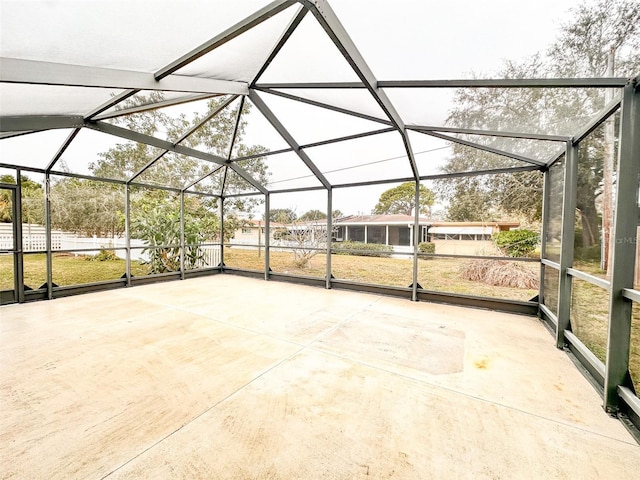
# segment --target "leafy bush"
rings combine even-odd
[[[390,257],[393,250],[391,246],[380,244],[365,243],[359,242],[346,241],[334,243],[333,252],[340,255],[353,255],[362,256],[385,257]]]
[[[140,238],[147,242],[147,246],[141,252],[148,253],[150,260],[146,263],[150,265],[150,274],[180,271],[180,240],[181,236],[179,211],[166,208],[157,207],[150,210],[132,222],[132,228]],[[204,241],[204,236],[200,230],[198,222],[185,219],[185,256],[184,261],[186,270],[194,268],[203,260],[203,251],[198,245]]]
[[[99,253],[95,255],[85,257],[86,260],[91,261],[99,261],[101,262],[106,261],[110,261],[121,260],[113,251],[109,250],[101,249]]]
[[[539,234],[534,231],[523,229],[516,230],[504,231],[493,235],[493,239],[498,248],[507,256],[512,257],[524,257],[534,251],[539,242]]]
[[[420,242],[418,245],[418,253],[436,253],[436,244],[432,242]],[[432,257],[417,257],[423,260],[427,260]]]

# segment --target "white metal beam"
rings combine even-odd
[[[165,76],[161,81],[155,78],[153,73],[87,66],[75,65],[0,57],[0,83],[11,83],[103,88],[174,91],[193,93],[226,94],[238,94],[245,95],[249,92],[247,82],[241,82],[174,75]]]

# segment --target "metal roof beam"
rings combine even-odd
[[[306,153],[302,150],[296,141],[258,95],[253,89],[249,94],[249,98],[258,109],[299,157],[323,185],[327,189],[331,188],[331,185],[324,175],[320,171]]]
[[[571,140],[574,145],[578,143],[582,140],[597,128],[619,109],[621,104],[621,98],[618,97],[605,106],[589,123],[582,128],[580,132],[575,135]]]
[[[419,80],[377,80],[376,88],[516,88],[622,88],[631,79],[624,77],[606,77],[602,78],[541,78],[519,79],[459,79]],[[266,82],[255,84],[260,88],[297,88],[301,89],[356,88],[368,88],[364,82]]]
[[[0,133],[0,139],[5,139],[14,137],[21,136],[33,133],[36,133],[40,130],[26,130],[24,131],[16,131],[6,132]]]
[[[505,173],[514,173],[540,170],[540,168],[532,165],[533,166],[527,166],[506,168],[485,170],[458,172],[429,175],[424,175],[420,177],[420,181],[452,178],[469,177],[487,175],[493,175]],[[393,178],[381,180],[376,180],[341,184],[337,184],[333,186],[334,189],[367,186],[394,183],[401,183],[410,181],[414,181],[414,177],[408,177],[404,178]],[[280,193],[280,191],[271,191],[272,194],[276,193]]]
[[[85,114],[84,117],[85,120],[90,120],[98,115],[103,112],[114,106],[139,92],[139,90],[135,89],[130,89],[122,92],[96,108]]]
[[[361,80],[392,123],[398,130],[402,138],[414,177],[418,181],[419,175],[417,166],[403,120],[384,91],[378,88],[378,82],[376,78],[331,7],[326,0],[300,0],[311,12]]]
[[[486,146],[465,140],[433,132],[422,131],[421,133],[455,143],[474,148],[509,158],[528,163],[541,167],[547,164],[545,162],[537,160],[491,147]]]
[[[250,84],[252,88],[258,80],[263,74],[288,40],[298,26],[301,22],[308,11],[308,10],[303,7],[299,7],[299,9],[295,16],[287,27],[285,31],[277,42],[262,66]]]
[[[390,80],[378,82],[378,87],[383,88],[459,88],[463,87],[482,88],[595,88],[622,88],[630,79],[619,77],[618,78],[606,77],[604,78],[545,78],[519,79],[468,79],[446,80]]]
[[[371,131],[345,136],[312,143],[303,145],[299,145],[301,149],[311,148],[339,142],[362,138],[375,135],[397,131],[394,127],[387,128]]]
[[[265,152],[248,155],[242,157],[238,157],[230,160],[233,162],[240,161],[269,156],[285,153],[292,152],[295,150],[290,147],[288,148],[282,149]]]
[[[100,132],[105,133],[172,152],[208,161],[220,165],[229,165],[228,161],[222,157],[180,145],[174,145],[170,142],[137,132],[103,122],[87,122],[85,126]],[[243,169],[236,165],[231,165],[232,169],[249,183],[264,194],[268,191],[254,179]]]
[[[159,70],[154,75],[156,80],[161,80],[185,66],[217,48],[284,10],[296,2],[293,0],[276,0],[267,5],[201,45]],[[239,93],[243,94],[246,92],[226,92],[229,93]]]
[[[11,83],[87,87],[125,89],[174,91],[198,93],[235,94],[248,94],[248,83],[213,79],[175,75],[164,77],[161,82],[151,73],[127,70],[64,64],[57,63],[0,57],[0,83]]]
[[[27,115],[23,116],[0,116],[0,132],[19,132],[39,130],[44,130],[68,128],[76,128],[84,126],[84,120],[82,116],[78,115]]]
[[[420,125],[409,125],[406,129],[425,132],[429,131],[442,132],[477,135],[482,136],[489,136],[509,138],[539,140],[561,142],[566,142],[572,139],[568,136],[542,134],[524,133],[504,131],[494,130],[484,130],[450,127],[426,126]]]
[[[234,101],[239,96],[235,95],[228,98],[227,100],[212,111],[199,122],[192,127],[173,143],[174,146],[181,143],[203,125]],[[130,183],[152,166],[165,155],[169,152],[165,149],[135,173],[128,181]]]
[[[268,82],[264,83],[257,83],[254,88],[261,89],[362,89],[366,88],[364,83],[360,82]]]
[[[146,104],[136,106],[97,115],[91,119],[95,121],[109,119],[131,114],[144,112],[166,107],[202,100],[214,98],[224,94],[195,94],[167,100]]]
[[[80,128],[76,128],[69,134],[61,146],[51,160],[46,168],[47,173],[51,171],[57,162],[70,145],[72,141],[73,141],[80,131]]]
[[[303,103],[318,107],[353,116],[374,122],[380,123],[386,125],[392,125],[391,121],[379,118],[347,109],[309,99],[276,90],[255,87],[255,90],[262,91],[266,93],[278,96]]]
[[[181,190],[186,191],[190,188],[204,180],[210,176],[214,174],[224,167],[221,165],[215,168],[211,171],[197,179],[191,182]]]

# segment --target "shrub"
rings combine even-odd
[[[435,243],[429,242],[422,242],[418,244],[418,252],[421,254],[435,254]],[[431,257],[429,257],[418,257],[420,258],[427,259]]]
[[[539,242],[539,234],[533,231],[524,229],[505,231],[493,235],[493,239],[496,245],[506,256],[513,257],[524,257],[534,251]]]
[[[333,252],[340,255],[353,255],[362,256],[385,257],[389,257],[393,251],[392,247],[387,245],[357,242],[346,241],[334,243]]]
[[[101,249],[99,253],[95,255],[85,257],[86,260],[91,261],[98,261],[102,262],[104,261],[108,261],[121,260],[113,251],[109,250]]]

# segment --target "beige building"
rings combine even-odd
[[[419,221],[419,242],[429,241],[436,244],[436,253],[480,255],[497,253],[492,240],[492,235],[501,231],[507,231],[519,227],[519,223],[507,221],[487,222],[435,222],[422,216]],[[337,242],[348,241],[379,244],[392,246],[396,252],[409,252],[413,251],[415,218],[411,215],[357,215],[335,219],[333,223],[333,240]],[[250,220],[242,227],[237,229],[232,243],[236,244],[255,245],[264,244],[265,225],[263,220]],[[288,225],[271,222],[270,240],[277,240],[281,234],[301,227],[297,225]],[[319,229],[326,228],[326,219],[314,223],[314,227]]]

